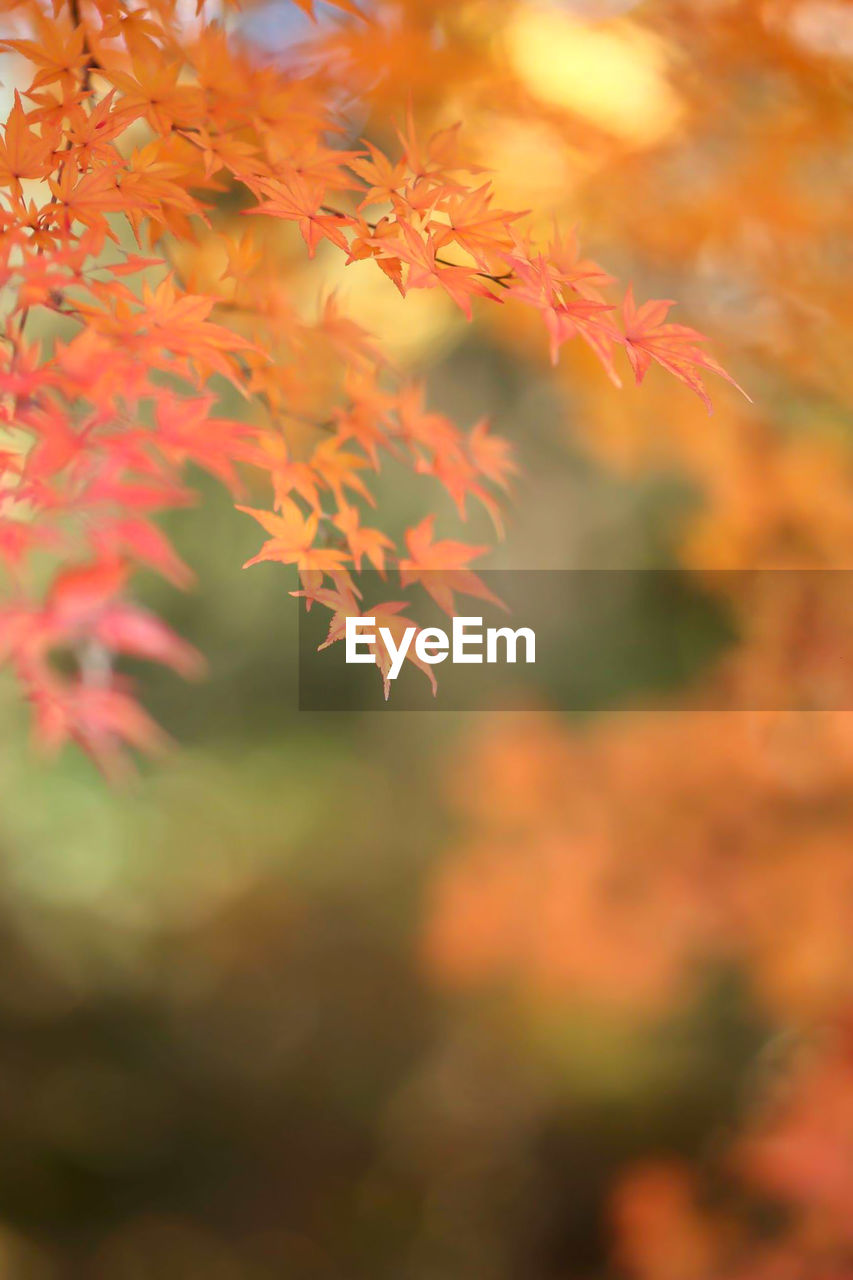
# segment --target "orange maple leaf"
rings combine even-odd
[[[399,562],[400,581],[403,588],[418,581],[440,607],[451,616],[455,613],[454,593],[484,600],[504,609],[505,605],[482,581],[477,574],[466,567],[470,561],[486,553],[489,548],[485,546],[476,546],[452,540],[433,541],[434,515],[429,515],[419,524],[406,532],[406,543],[411,557]]]
[[[344,637],[347,617],[372,618],[375,624],[375,662],[382,678],[385,700],[390,696],[390,673],[394,659],[390,648],[382,636],[382,629],[388,633],[396,648],[409,641],[404,658],[426,674],[430,682],[434,696],[437,690],[437,681],[431,665],[421,661],[415,650],[415,642],[420,630],[415,623],[401,614],[402,610],[409,607],[406,601],[387,601],[367,608],[359,605],[350,594],[340,599],[340,606],[334,613],[326,640],[318,647],[321,651]]]
[[[319,518],[315,512],[305,518],[295,503],[285,499],[278,514],[241,506],[237,508],[257,520],[271,536],[258,554],[244,563],[244,568],[266,561],[278,561],[285,564],[295,564],[302,570],[315,570],[325,572],[343,567],[346,557],[343,552],[328,548],[316,548],[314,544],[318,529]]]
[[[738,390],[749,400],[749,396],[715,359],[697,345],[707,341],[704,335],[690,327],[665,321],[666,317],[674,302],[670,300],[650,300],[638,306],[634,303],[633,288],[629,286],[624,300],[623,311],[626,350],[638,384],[642,382],[653,360],[657,362],[697,394],[709,412],[713,411],[711,401],[696,370],[703,369],[718,374]]]

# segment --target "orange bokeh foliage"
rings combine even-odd
[[[765,1114],[750,1124],[729,1155],[730,1171],[760,1204],[774,1202],[784,1210],[783,1229],[757,1231],[741,1205],[708,1195],[695,1171],[677,1161],[653,1161],[625,1176],[614,1192],[611,1217],[615,1257],[625,1274],[640,1280],[790,1280],[804,1275],[817,1280],[844,1280],[851,1275],[850,1251],[852,1222],[850,1163],[853,1150],[853,1041],[849,1024],[834,1027],[821,1043],[804,1051],[783,1088],[765,1104]]]
[[[844,713],[774,714],[740,712],[622,715],[584,733],[570,735],[551,717],[523,717],[516,725],[489,725],[453,783],[472,833],[439,879],[428,945],[435,964],[450,978],[469,980],[502,972],[556,998],[616,1002],[627,1012],[655,1011],[675,998],[695,963],[723,954],[746,964],[765,1002],[781,1016],[821,1017],[853,995],[853,969],[847,964],[853,868],[845,842],[853,821],[853,734]]]
[[[594,245],[618,266],[618,246],[629,238],[639,269],[702,294],[699,319],[724,350],[736,345],[748,359],[753,406],[726,400],[711,426],[657,379],[625,410],[612,406],[583,366],[560,371],[581,440],[601,461],[624,474],[660,470],[683,477],[697,497],[677,526],[678,561],[725,594],[743,628],[740,643],[705,678],[728,711],[614,715],[577,729],[548,714],[497,720],[476,734],[454,765],[451,787],[461,834],[436,873],[426,927],[425,958],[437,980],[456,987],[502,984],[540,1011],[607,1007],[615,1017],[648,1023],[689,1001],[699,977],[721,963],[740,971],[762,1016],[800,1046],[724,1142],[715,1135],[701,1164],[654,1159],[626,1173],[613,1194],[612,1241],[616,1271],[643,1280],[848,1280],[853,1273],[850,1235],[853,1155],[849,1110],[853,1000],[853,715],[812,706],[850,707],[849,608],[831,570],[851,567],[850,341],[853,329],[847,260],[851,223],[849,78],[853,22],[847,5],[796,0],[777,5],[653,1],[605,30],[655,41],[678,99],[667,126],[652,143],[612,132],[597,155],[571,113],[551,125],[588,161],[572,206],[595,232]],[[751,569],[829,569],[779,581]],[[800,712],[748,712],[734,707],[801,706]]]

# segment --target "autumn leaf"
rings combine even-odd
[[[475,546],[452,540],[433,541],[434,516],[427,516],[421,523],[408,531],[405,537],[410,557],[399,561],[400,583],[404,587],[418,581],[440,607],[451,616],[455,613],[455,593],[487,601],[501,608],[506,608],[502,601],[486,587],[478,575],[465,566],[488,551],[487,546]]]
[[[6,123],[3,137],[0,141],[0,185],[11,187],[17,195],[22,193],[21,180],[38,178],[44,174],[58,138],[48,131],[44,134],[35,132],[28,124],[21,102],[20,95],[15,91],[14,104]]]
[[[638,384],[642,382],[653,360],[696,393],[710,413],[712,408],[711,401],[697,372],[700,369],[716,373],[749,398],[728,373],[706,352],[697,344],[707,341],[698,331],[686,326],[665,321],[666,317],[674,303],[670,300],[652,300],[638,306],[634,302],[633,289],[629,287],[623,305],[625,347]]]
[[[313,545],[317,532],[319,518],[316,513],[304,518],[294,502],[284,499],[277,514],[244,507],[237,508],[256,519],[271,536],[257,555],[245,562],[244,567],[271,560],[287,564],[296,564],[302,570],[320,570],[324,572],[343,567],[346,558],[342,552],[326,548],[318,548]]]
[[[358,510],[350,506],[342,506],[333,519],[333,523],[344,534],[356,571],[361,569],[362,560],[366,557],[380,573],[384,572],[386,553],[394,549],[394,542],[378,529],[361,526]]]
[[[414,645],[420,628],[401,613],[408,607],[407,602],[388,601],[366,608],[349,596],[341,599],[332,619],[326,640],[318,647],[321,651],[345,636],[346,618],[373,618],[375,634],[374,658],[383,682],[384,696],[387,702],[391,692],[390,672],[393,662],[393,655],[388,641],[381,636],[384,629],[397,651],[408,640],[405,659],[424,673],[430,681],[433,695],[437,693],[437,682],[431,665],[424,662],[417,656]]]

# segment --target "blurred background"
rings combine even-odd
[[[5,688],[0,705],[0,1273],[13,1280],[196,1280],[846,1280],[853,1272],[853,725],[850,714],[808,711],[813,691],[848,687],[836,660],[851,611],[767,596],[723,674],[740,691],[775,681],[803,712],[601,716],[338,713],[297,713],[293,585],[280,565],[240,571],[258,538],[224,493],[200,480],[204,501],[171,519],[170,534],[200,579],[192,595],[149,582],[149,600],[209,658],[211,677],[201,688],[140,671],[147,703],[179,745],[128,788],[112,791],[79,755],[46,765],[26,750],[24,717]],[[315,28],[290,4],[251,5],[229,22],[259,58],[332,57],[353,131],[388,144],[387,117],[409,99],[424,129],[462,119],[478,159],[492,167],[500,204],[533,208],[540,225],[577,223],[585,248],[640,294],[679,298],[678,318],[704,331],[753,404],[719,383],[711,419],[688,391],[652,371],[644,388],[615,390],[584,352],[570,347],[552,371],[535,321],[485,305],[469,327],[434,290],[400,301],[375,270],[293,255],[292,289],[308,298],[334,284],[347,311],[381,336],[405,371],[426,378],[429,402],[466,426],[485,415],[516,444],[522,469],[497,567],[850,568],[853,548],[850,411],[853,8],[842,0],[579,0],[575,3],[395,0],[373,6],[373,31],[321,14]],[[380,480],[379,503],[411,525],[431,492],[391,471]],[[449,504],[437,510],[442,536],[458,536]]]

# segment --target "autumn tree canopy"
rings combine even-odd
[[[423,135],[404,92],[384,109],[389,150],[355,134],[346,108],[367,78],[354,52],[383,49],[384,19],[340,0],[340,21],[318,26],[299,56],[283,62],[261,57],[230,29],[229,14],[201,4],[195,16],[168,0],[129,6],[114,0],[24,1],[6,5],[5,72],[18,84],[0,148],[4,308],[2,353],[3,433],[0,541],[4,572],[0,658],[14,669],[43,743],[53,747],[73,738],[109,772],[118,767],[120,744],[151,750],[161,737],[115,664],[122,654],[164,663],[188,677],[201,671],[203,658],[131,598],[133,572],[141,564],[186,587],[192,578],[158,525],[158,513],[193,501],[189,465],[208,471],[229,487],[266,536],[256,558],[297,565],[303,595],[341,617],[391,606],[361,600],[356,576],[363,563],[391,571],[416,548],[420,568],[442,568],[442,544],[413,529],[405,552],[394,545],[373,505],[370,478],[389,454],[449,491],[463,520],[470,501],[482,504],[501,533],[501,502],[516,464],[485,422],[460,427],[428,407],[422,387],[400,379],[383,350],[383,333],[368,333],[343,313],[333,292],[319,286],[310,315],[296,304],[289,288],[290,261],[269,225],[295,225],[308,257],[322,250],[375,265],[403,295],[438,288],[470,319],[473,308],[521,308],[536,313],[553,362],[567,341],[585,342],[614,384],[626,370],[640,383],[654,361],[709,403],[700,374],[723,372],[693,328],[669,320],[670,302],[617,297],[611,276],[581,254],[571,227],[537,237],[527,214],[499,207],[461,125]],[[33,338],[30,318],[42,310],[58,321],[50,343]],[[263,504],[244,502],[246,475],[265,476]],[[246,408],[236,416],[220,406],[224,385],[235,387]],[[221,215],[223,201],[240,208],[240,231]],[[200,248],[218,270],[202,269],[188,248]]]

